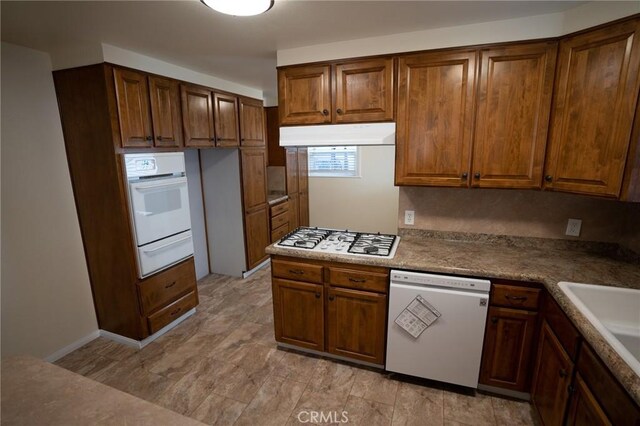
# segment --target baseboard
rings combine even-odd
[[[280,342],[277,342],[277,347],[315,355],[322,357],[334,359],[347,362],[349,363],[361,365],[378,369],[384,369],[384,365],[377,364],[341,356],[327,353],[305,348],[303,348],[293,345]]]
[[[141,349],[153,341],[160,337],[191,316],[197,311],[195,307],[180,317],[150,336],[140,341],[123,336],[104,330],[100,330],[100,336],[108,339],[137,349]]]
[[[261,269],[265,267],[270,264],[270,258],[269,258],[264,261],[249,271],[243,272],[242,277],[243,279],[248,277],[252,275]]]
[[[525,392],[515,391],[507,389],[495,387],[487,385],[479,384],[477,388],[479,390],[496,394],[522,400],[529,401],[531,400],[530,394]]]
[[[45,358],[45,361],[52,363],[56,361],[70,353],[76,350],[93,340],[100,336],[100,330],[95,330],[87,335],[66,346],[62,348]]]

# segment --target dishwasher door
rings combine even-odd
[[[478,382],[489,296],[487,292],[469,291],[440,287],[396,283],[392,281],[390,290],[387,345],[386,368],[389,371],[470,387],[477,388]],[[436,321],[415,338],[395,323],[395,318],[419,295],[442,314]]]

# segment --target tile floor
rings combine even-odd
[[[56,362],[57,365],[211,425],[289,425],[303,423],[345,423],[354,425],[535,425],[530,404],[477,393],[474,397],[460,389],[430,382],[410,381],[349,364],[277,349],[273,334],[273,317],[271,301],[270,271],[267,267],[245,280],[218,275],[210,275],[198,282],[200,301],[196,314],[140,351],[100,338],[93,341]]]

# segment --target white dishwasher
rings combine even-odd
[[[390,287],[386,366],[388,371],[460,385],[477,389],[491,282],[487,280],[392,270]]]

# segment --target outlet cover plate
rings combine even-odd
[[[568,219],[567,226],[565,234],[569,236],[572,236],[579,237],[580,234],[582,221],[579,219]]]
[[[411,210],[405,210],[405,218],[404,223],[407,225],[414,225],[415,217],[415,211]]]

